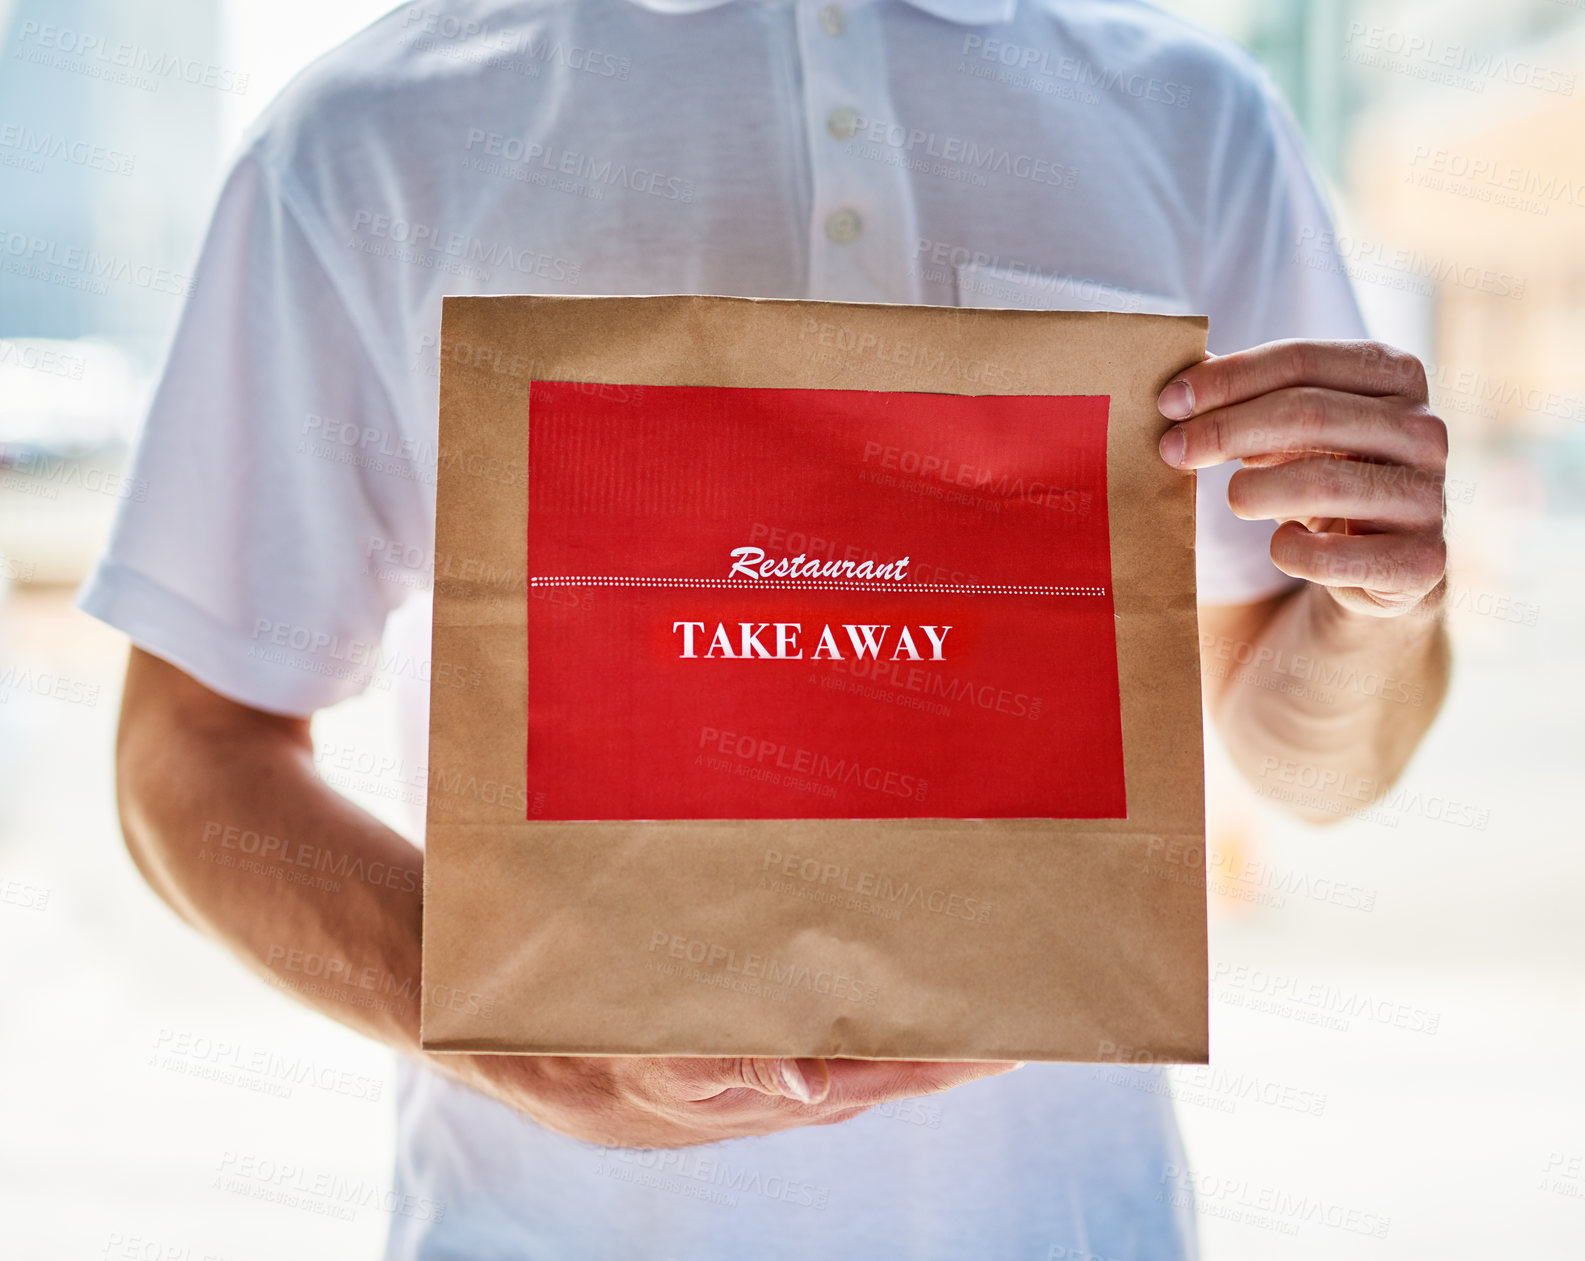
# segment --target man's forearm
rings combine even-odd
[[[1307,583],[1284,597],[1253,606],[1201,610],[1202,654],[1209,708],[1234,762],[1259,794],[1315,821],[1338,819],[1369,804],[1397,779],[1441,705],[1450,673],[1450,652],[1437,597],[1403,617],[1377,618],[1347,611],[1322,587]]]
[[[331,790],[315,774],[308,724],[232,704],[160,659],[134,649],[128,671],[117,751],[119,805],[130,852],[150,884],[194,926],[224,942],[254,970],[299,1000],[406,1053],[418,1053],[420,1009],[421,855],[412,845]],[[927,1094],[1018,1067],[1013,1064],[716,1057],[598,1057],[457,1053],[422,1057],[427,1066],[555,1130],[587,1142],[618,1146],[683,1147],[847,1120],[881,1103]]]
[[[150,884],[188,921],[225,944],[270,983],[326,1014],[401,1050],[416,1050],[419,1029],[422,856],[420,851],[317,778],[306,722],[270,718],[214,697],[163,662],[135,651],[127,679],[129,696],[118,741],[118,796],[129,849]]]

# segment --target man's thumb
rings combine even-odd
[[[819,1103],[825,1099],[830,1090],[830,1074],[826,1060],[818,1058],[795,1059],[789,1058],[756,1058],[739,1060],[738,1065],[741,1084],[766,1094],[790,1098],[805,1104]]]

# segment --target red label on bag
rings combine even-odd
[[[1126,816],[1106,498],[1107,398],[614,385],[533,381],[530,394],[528,520],[528,816],[556,820],[795,818],[1118,818]]]

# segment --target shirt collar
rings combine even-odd
[[[965,25],[995,25],[1011,20],[1018,0],[905,0],[914,6],[943,20]],[[652,11],[671,14],[690,14],[719,6],[732,0],[630,0],[637,5]]]

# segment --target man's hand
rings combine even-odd
[[[879,1104],[942,1091],[1019,1067],[1011,1062],[930,1062],[752,1058],[588,1057],[443,1055],[426,1057],[430,1065],[523,1112],[552,1129],[587,1142],[621,1147],[680,1147],[845,1121]]]
[[[1283,341],[1204,361],[1178,375],[1159,395],[1160,412],[1177,423],[1160,440],[1161,457],[1178,469],[1198,469],[1240,458],[1244,467],[1231,478],[1227,498],[1237,517],[1280,521],[1271,541],[1271,560],[1284,572],[1320,585],[1345,609],[1372,616],[1393,617],[1439,599],[1444,580],[1443,487],[1447,450],[1447,426],[1429,410],[1426,374],[1416,357],[1373,342]]]
[[[1160,439],[1161,456],[1177,469],[1199,469],[1239,458],[1244,466],[1229,479],[1228,504],[1239,518],[1277,520],[1269,551],[1277,568],[1308,583],[1254,604],[1202,606],[1199,612],[1208,705],[1229,752],[1254,790],[1317,822],[1343,818],[1379,797],[1402,772],[1447,692],[1450,656],[1441,614],[1446,556],[1443,528],[1443,486],[1447,449],[1447,427],[1429,411],[1426,372],[1414,356],[1371,342],[1285,341],[1203,361],[1175,377],[1158,397],[1160,412],[1177,423]]]

